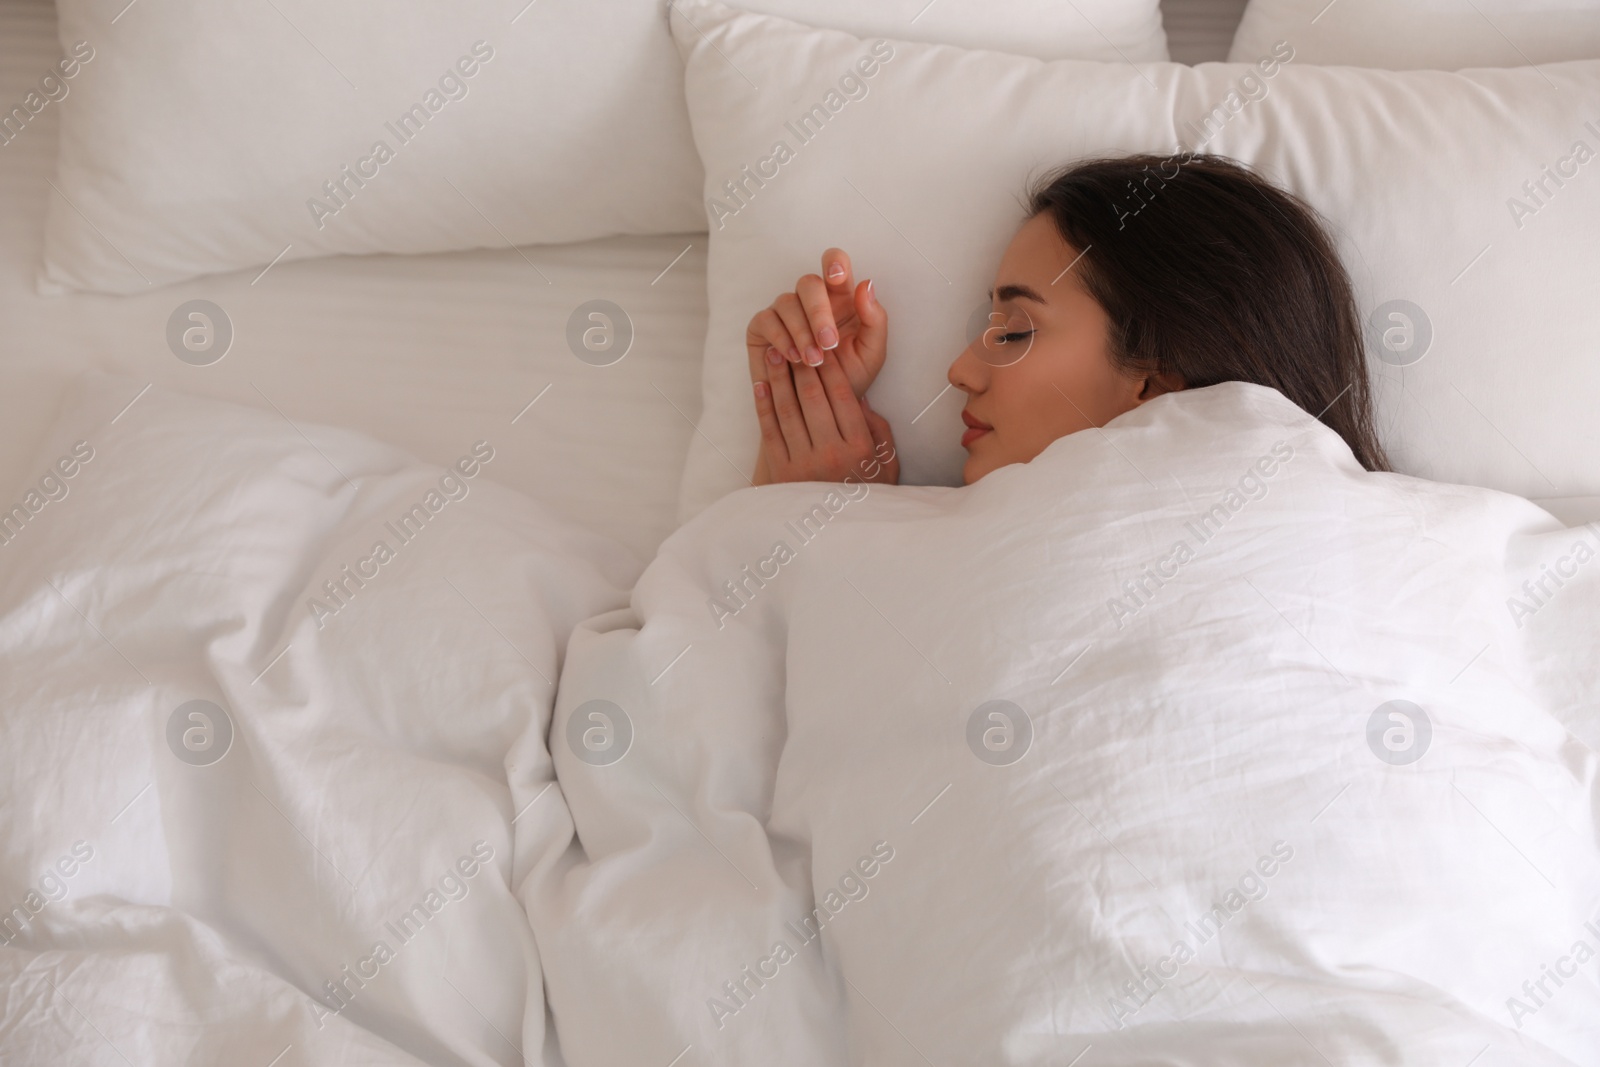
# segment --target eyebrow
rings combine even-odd
[[[1005,284],[989,292],[991,302],[997,298],[1003,302],[1010,301],[1021,298],[1028,299],[1040,304],[1048,303],[1045,299],[1029,286],[1018,284]]]

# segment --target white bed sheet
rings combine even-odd
[[[704,235],[612,239],[564,246],[410,257],[347,257],[276,265],[260,276],[254,271],[197,280],[130,297],[39,297],[34,281],[55,160],[57,112],[74,104],[72,95],[49,105],[0,151],[0,485],[15,486],[28,476],[19,467],[52,422],[71,380],[87,368],[117,371],[173,388],[281,412],[287,419],[352,427],[442,465],[485,435],[506,443],[494,478],[528,494],[562,516],[614,537],[646,559],[674,526],[679,476],[698,410],[706,308]],[[0,108],[17,105],[60,54],[49,0],[0,0]],[[195,368],[176,359],[166,344],[166,321],[179,304],[199,297],[223,307],[236,330],[231,349],[219,363]],[[636,332],[629,354],[612,366],[590,366],[568,351],[566,321],[577,305],[596,298],[612,300],[628,313]],[[538,403],[511,422],[546,387]]]

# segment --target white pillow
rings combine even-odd
[[[664,0],[607,0],[603,4],[515,0],[329,5],[306,0],[177,0],[129,5],[59,0],[59,33],[68,55],[90,55],[64,85],[58,191],[51,196],[41,288],[131,292],[197,275],[331,253],[411,252],[573,241],[611,235],[704,230],[700,166],[690,139],[679,61],[667,31]],[[1167,55],[1156,0],[1014,0],[980,5],[970,0],[880,0],[864,10],[859,0],[750,0],[749,7],[791,12],[858,32],[962,41],[1044,56],[1162,59]],[[756,92],[762,71],[737,73],[741,92]]]
[[[1405,473],[1546,497],[1600,493],[1600,315],[1600,161],[1572,162],[1574,143],[1600,148],[1600,62],[1510,70],[1405,73],[1305,66],[1284,46],[1270,79],[1256,66],[1050,62],[948,47],[894,43],[865,100],[851,103],[710,237],[708,332],[702,415],[686,468],[680,510],[685,518],[743,482],[758,449],[743,334],[747,321],[836,244],[853,255],[858,278],[871,277],[890,316],[890,355],[870,398],[896,431],[905,482],[957,484],[961,467],[959,393],[940,394],[1022,213],[1019,201],[1030,177],[1077,158],[1196,147],[1196,126],[1212,113],[1208,150],[1237,158],[1306,199],[1330,219],[1365,317],[1398,299],[1418,304],[1431,322],[1431,350],[1403,369],[1374,358],[1381,435]],[[768,156],[796,101],[813,101],[871,45],[852,36],[748,14],[703,0],[687,7],[701,31],[680,32],[694,132],[706,167],[708,197],[748,162]],[[1522,187],[1565,158],[1576,174],[1537,207]],[[731,65],[762,71],[770,93],[741,92]],[[1529,206],[1513,218],[1512,197]]]
[[[1459,69],[1473,67],[1512,66],[1600,58],[1600,0],[1334,0],[1251,0],[1237,31],[1228,59],[1247,63],[1281,38],[1292,42],[1302,63],[1407,69]]]

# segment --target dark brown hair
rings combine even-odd
[[[1048,212],[1062,238],[1083,256],[1076,268],[1086,289],[1108,314],[1112,359],[1131,372],[1173,374],[1191,388],[1237,380],[1272,387],[1339,434],[1366,470],[1390,469],[1375,430],[1362,327],[1349,278],[1323,225],[1312,208],[1230,159],[1184,152],[1173,156],[1142,155],[1078,162],[1044,176],[1028,194],[1029,217]]]

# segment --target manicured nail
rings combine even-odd
[[[767,382],[758,380],[753,383],[755,397],[759,399],[765,399],[769,394],[769,387]]]
[[[788,352],[788,358],[791,363],[797,363],[801,362],[801,353],[796,349],[791,347]]]
[[[767,348],[767,359],[770,364],[775,366],[780,365],[784,362],[784,356],[774,347]]]
[[[877,300],[873,283],[870,278],[867,282],[867,292],[869,299],[873,304],[877,304]]]
[[[831,350],[837,347],[839,342],[838,335],[835,329],[831,327],[825,327],[818,333],[818,340],[822,348],[826,350]]]
[[[809,346],[805,352],[805,362],[810,366],[815,367],[821,365],[824,357],[822,351],[815,346]]]
[[[827,276],[828,281],[837,282],[844,278],[846,271],[842,264],[836,262],[828,269]]]

